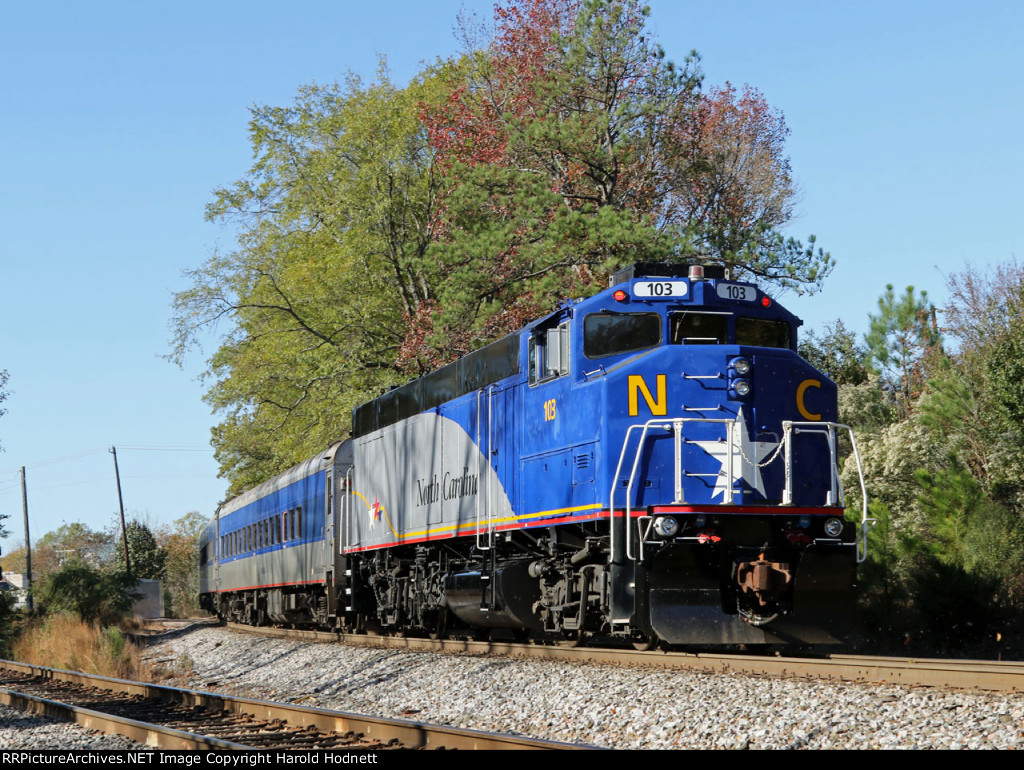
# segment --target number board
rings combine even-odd
[[[686,297],[688,292],[688,283],[683,281],[637,281],[633,287],[633,293],[636,298],[669,298]]]
[[[750,302],[754,302],[757,297],[757,291],[754,287],[731,283],[725,283],[719,282],[717,285],[717,294],[719,298],[730,300]]]

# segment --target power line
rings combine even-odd
[[[108,447],[86,450],[67,455],[38,461],[31,464],[0,470],[0,475],[13,474],[19,473],[21,468],[34,469],[60,463],[67,462],[109,451]],[[139,446],[128,445],[118,447],[124,450],[143,451],[191,452],[212,452],[211,447],[183,446]]]
[[[21,468],[33,469],[63,462],[66,462],[107,451],[106,447],[98,449],[86,450],[71,454],[49,459],[38,461],[34,463],[3,470],[0,473],[20,473]]]
[[[212,448],[208,447],[182,446],[157,446],[149,447],[145,446],[117,445],[120,449],[126,450],[145,451],[162,451],[185,452],[213,452]]]

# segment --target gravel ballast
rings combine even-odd
[[[498,657],[398,651],[324,643],[295,642],[238,633],[220,628],[199,628],[149,647],[144,657],[173,674],[172,685],[355,712],[617,748],[1024,748],[1024,695],[949,691],[925,688],[824,683],[741,675],[718,675],[512,659]]]

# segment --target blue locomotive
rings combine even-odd
[[[204,606],[228,619],[251,623],[314,624],[332,628],[389,632],[505,634],[580,641],[594,637],[627,639],[638,645],[830,644],[843,638],[852,613],[857,563],[864,558],[869,525],[864,488],[859,522],[846,521],[838,467],[839,442],[854,438],[837,420],[837,387],[795,353],[799,320],[753,285],[728,279],[722,269],[643,264],[616,273],[609,289],[585,300],[565,301],[554,313],[435,372],[396,388],[354,410],[352,437],[222,506],[202,539],[200,588]]]

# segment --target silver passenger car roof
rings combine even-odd
[[[341,457],[338,451],[344,442],[335,442],[326,449],[311,458],[296,465],[273,478],[223,503],[217,510],[217,518],[223,517],[273,493],[329,467],[335,458],[336,452]]]

